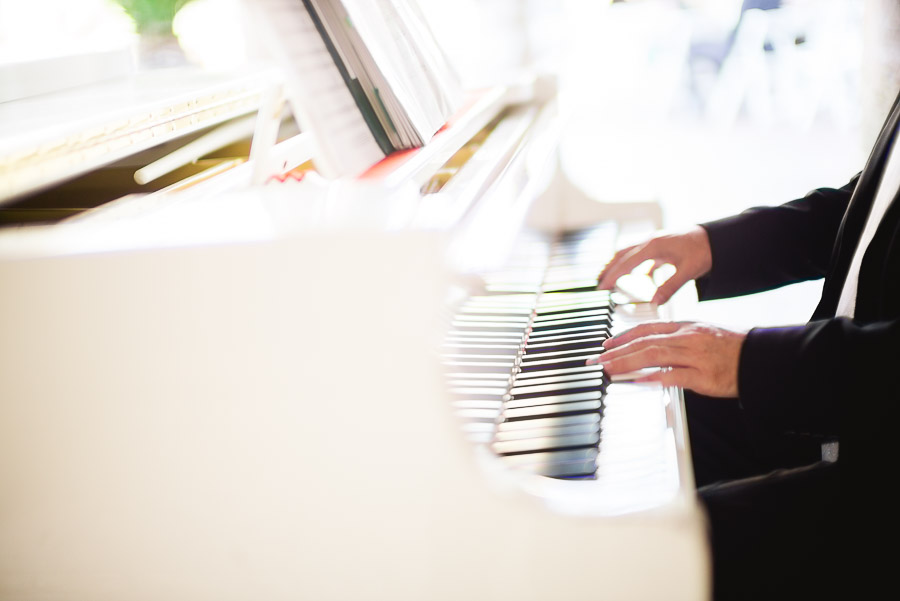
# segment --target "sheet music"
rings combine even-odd
[[[285,86],[292,109],[300,121],[302,130],[313,133],[320,151],[317,155],[317,166],[322,174],[328,177],[359,174],[384,157],[351,94],[347,88],[313,22],[300,0],[263,0],[246,4],[253,9],[264,39],[271,51],[282,64],[286,78]]]
[[[405,108],[412,126],[423,144],[445,123],[447,116],[442,111],[437,98],[440,94],[426,73],[405,22],[401,18],[392,2],[384,0],[343,0],[356,28],[365,42],[376,64],[382,66],[382,71],[400,107]]]
[[[406,28],[414,42],[413,47],[422,66],[424,72],[431,82],[436,94],[442,113],[446,115],[452,114],[458,106],[462,95],[462,89],[459,77],[433,33],[423,12],[418,4],[411,0],[395,0],[396,8],[401,19],[406,24]]]
[[[373,111],[367,120],[381,148],[385,150],[385,143],[390,144],[390,150],[415,147],[421,145],[419,138],[410,136],[408,127],[403,126],[408,120],[407,112],[402,112],[398,120],[388,111],[396,106],[391,90],[377,65],[373,61],[342,3],[328,0],[308,0],[305,4],[317,13],[322,26],[328,33],[333,45],[332,52],[339,54],[345,70],[345,82],[350,88],[348,78],[358,85],[357,93],[364,95],[364,100],[355,95],[358,101],[362,100]],[[386,138],[383,142],[379,141],[380,134]]]

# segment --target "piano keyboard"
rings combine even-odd
[[[509,467],[548,477],[570,479],[596,479],[603,462],[600,456],[602,444],[609,437],[606,426],[611,391],[635,399],[641,391],[637,385],[611,383],[600,365],[586,365],[586,359],[601,352],[603,343],[616,328],[653,317],[652,308],[629,305],[631,312],[623,321],[610,292],[596,290],[596,275],[612,253],[616,229],[606,225],[563,235],[554,241],[529,240],[520,255],[532,263],[531,269],[515,263],[506,271],[487,276],[487,289],[494,294],[470,297],[458,308],[445,341],[444,358],[454,408],[463,421],[465,432],[475,442],[488,445]],[[646,412],[636,420],[651,419],[636,429],[665,427],[664,411]],[[638,472],[656,469],[652,453],[637,453],[649,461],[637,466]],[[547,250],[545,261],[537,260],[542,243]],[[640,435],[628,444],[640,445]],[[658,388],[652,397],[659,399]]]

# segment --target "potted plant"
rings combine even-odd
[[[186,59],[172,28],[175,17],[179,10],[192,0],[115,0],[133,20],[139,37],[138,61],[141,67],[151,68],[173,66],[184,64]]]

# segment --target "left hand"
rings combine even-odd
[[[714,326],[690,322],[657,322],[642,324],[604,342],[604,353],[588,359],[587,364],[602,364],[610,376],[650,367],[668,368],[642,377],[636,380],[642,382],[659,382],[666,386],[676,386],[693,390],[701,394],[714,397],[736,397],[738,393],[738,366],[741,348],[747,333],[735,332]]]

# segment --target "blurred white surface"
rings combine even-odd
[[[861,169],[871,141],[862,139],[859,123],[859,85],[862,1],[793,2],[781,9],[748,12],[756,38],[736,41],[719,72],[700,73],[709,79],[698,86],[689,60],[696,39],[736,27],[741,2],[730,12],[717,3],[692,2],[694,10],[681,10],[671,2],[647,0],[628,3],[571,2],[567,20],[570,37],[562,72],[562,94],[572,118],[563,146],[564,163],[575,181],[602,201],[659,201],[667,228],[673,229],[733,214],[751,206],[780,204],[821,186],[840,186]],[[701,319],[739,328],[805,322],[815,307],[822,283],[811,282],[745,298],[694,305],[684,301],[694,290],[684,290],[677,315],[683,319]],[[762,45],[781,34],[781,44]]]
[[[558,71],[563,103],[572,118],[563,145],[563,159],[574,180],[602,201],[659,201],[667,227],[678,227],[730,214],[752,205],[781,203],[822,185],[839,186],[860,169],[871,140],[864,140],[859,125],[859,85],[862,0],[792,0],[779,10],[746,12],[738,25],[742,1],[646,0],[617,3],[575,0],[550,4],[536,0],[462,0],[453,3],[420,0],[438,37],[469,87],[515,77],[524,70]],[[105,0],[37,0],[28,3],[0,0],[0,64],[127,42],[133,30],[116,6]],[[246,53],[235,0],[195,0],[179,16],[175,25],[183,47],[194,61],[216,69],[243,63]],[[749,312],[751,319],[800,320],[811,311],[817,285],[804,285],[796,298],[781,290],[774,307]],[[718,66],[698,57],[698,43],[725,44],[733,32],[735,41]],[[763,307],[760,300],[748,304]]]

